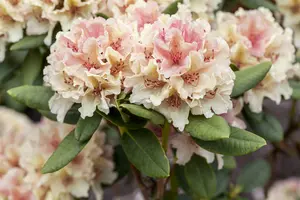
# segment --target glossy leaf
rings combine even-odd
[[[210,118],[206,118],[203,116],[196,116],[190,115],[189,119],[189,123],[185,127],[185,131],[189,133],[190,135],[194,137],[202,140],[209,141],[216,140],[224,138],[229,138],[230,134],[230,128],[227,123],[222,117],[214,115],[214,116]]]
[[[243,112],[244,117],[253,132],[267,140],[274,142],[277,142],[282,140],[283,138],[284,132],[282,127],[280,123],[276,118],[269,114],[261,112],[262,113],[255,113],[250,111],[249,107],[245,106]]]
[[[75,139],[74,130],[69,134],[69,135],[65,137],[63,141],[59,144],[58,148],[55,151],[47,161],[43,167],[41,171],[43,173],[52,173],[61,169],[71,162],[82,150],[88,142],[89,141],[83,142],[79,142],[79,141]]]
[[[253,88],[264,79],[266,75],[270,69],[273,63],[269,62],[265,62],[255,66],[246,68],[235,72],[236,76],[236,78],[234,82],[234,87],[231,95],[232,97],[236,97],[241,95],[245,92]]]
[[[92,117],[87,117],[84,119],[80,118],[76,126],[75,133],[75,137],[78,141],[82,142],[86,141],[90,139],[94,133],[98,128],[102,119],[102,118],[99,114],[95,113],[94,114]]]
[[[147,109],[142,106],[133,104],[121,104],[120,107],[124,108],[134,115],[144,118],[149,120],[155,124],[161,125],[164,124],[165,119],[162,115],[157,112],[156,111]]]
[[[8,94],[21,103],[26,105],[31,108],[41,110],[49,110],[49,107],[48,102],[50,99],[54,94],[50,87],[40,86],[29,86],[25,85],[8,90]]]
[[[16,43],[11,46],[10,49],[11,51],[20,50],[31,49],[36,48],[42,45],[44,45],[44,40],[46,36],[47,35],[39,35],[37,36],[27,36],[22,39]]]
[[[136,130],[129,130],[125,132],[122,136],[121,141],[122,146],[127,156],[129,161],[139,170],[144,174],[151,177],[165,177],[169,176],[170,170],[169,162],[162,147],[161,146],[156,136],[152,132],[147,129],[140,129]]]
[[[220,154],[234,156],[244,155],[253,152],[257,150],[263,146],[266,145],[266,141],[262,138],[252,133],[245,130],[240,129],[233,127],[231,127],[231,133],[229,138],[222,139],[214,141],[205,141],[197,139],[194,139],[196,142],[198,144],[203,148],[209,151]]]
[[[251,162],[242,169],[237,179],[237,184],[241,186],[242,186],[244,192],[248,192],[253,190],[254,189],[259,187],[263,187],[267,182],[269,179],[271,174],[271,170],[269,165],[266,161],[262,160],[256,160]]]
[[[184,167],[184,172],[188,185],[191,190],[198,198],[199,199],[204,198],[209,199],[215,195],[216,189],[216,177],[214,172],[211,166],[206,162],[205,158],[200,157],[195,155],[191,159]]]
[[[23,77],[23,83],[26,85],[32,85],[40,73],[42,69],[43,65],[43,57],[39,50],[37,49],[32,49],[31,51],[30,49],[20,69]]]

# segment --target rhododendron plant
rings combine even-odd
[[[290,11],[295,3],[288,1],[278,3],[279,9],[269,0],[256,1],[246,0],[237,1],[219,0],[136,0],[0,0],[0,102],[32,117],[37,123],[6,109],[1,109],[0,124],[4,124],[0,134],[0,160],[4,163],[0,167],[0,199],[53,199],[102,198],[104,192],[101,186],[113,185],[134,177],[140,192],[145,200],[152,199],[239,199],[244,193],[266,185],[270,177],[278,151],[293,154],[286,139],[298,126],[296,119],[296,99],[300,98],[300,66],[297,62],[293,37],[297,14]],[[273,100],[278,107],[280,103],[293,97],[290,126],[285,133],[280,123],[264,106],[267,98]],[[236,175],[236,181],[229,184],[231,171],[236,167],[235,157],[251,153],[265,146],[269,141],[270,163],[260,159],[251,162]]]

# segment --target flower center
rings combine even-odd
[[[209,99],[213,99],[215,97],[217,90],[216,88],[215,90],[211,90],[206,93],[205,98]]]
[[[173,95],[171,96],[166,100],[168,105],[171,107],[175,108],[179,108],[180,107],[182,103],[180,97],[177,95]]]
[[[199,80],[199,72],[195,72],[191,73],[188,73],[184,74],[181,76],[186,84],[197,85]]]
[[[113,65],[112,66],[110,70],[110,73],[114,76],[116,75],[125,68],[125,62],[121,59],[120,58],[119,62],[118,62]]]
[[[122,38],[118,38],[117,41],[111,43],[110,46],[116,51],[118,51],[120,49],[122,40],[120,39]]]
[[[163,87],[165,84],[165,82],[157,80],[150,79],[148,78],[144,78],[144,84],[146,88],[154,89],[157,88]]]

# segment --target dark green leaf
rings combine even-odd
[[[12,72],[17,68],[13,66],[12,66],[7,62],[3,61],[5,62],[0,63],[0,83],[3,83],[7,78],[12,76]]]
[[[203,116],[192,116],[192,114],[189,118],[189,122],[190,123],[185,126],[185,131],[189,133],[192,136],[199,139],[206,141],[219,140],[217,139],[229,138],[230,134],[230,129],[227,123],[222,117],[214,115],[214,116],[210,118],[206,118]]]
[[[64,123],[71,124],[75,124],[73,125],[77,124],[78,121],[80,117],[80,115],[79,111],[74,109],[70,109],[67,113],[64,119]],[[41,114],[49,119],[54,120],[52,121],[57,121],[57,115],[52,113],[48,110],[44,111],[46,110],[38,110]]]
[[[144,174],[151,177],[165,177],[169,176],[170,170],[169,162],[156,136],[152,132],[147,129],[139,129],[137,130],[129,130],[125,132],[122,136],[121,141],[122,146],[130,162],[138,169]]]
[[[255,113],[250,111],[249,107],[245,106],[243,112],[244,117],[249,125],[253,132],[267,140],[274,142],[282,141],[283,137],[283,129],[280,123],[276,118],[269,114],[261,112],[262,113]]]
[[[266,145],[266,141],[262,138],[252,133],[245,130],[240,129],[233,127],[231,127],[231,133],[229,138],[217,140],[215,141],[205,141],[197,139],[194,139],[197,143],[199,145],[203,148],[209,151],[220,154],[234,156],[244,155],[253,152],[257,150],[263,146]]]
[[[106,15],[102,13],[97,13],[96,15],[97,17],[101,17],[105,19],[106,19],[110,18]]]
[[[221,171],[217,171],[216,175],[217,183],[217,189],[215,195],[215,196],[219,196],[221,194],[226,192],[228,188],[229,184],[230,177],[227,171],[223,170],[219,170]]]
[[[175,174],[180,187],[185,191],[185,193],[194,198],[191,199],[196,199],[196,197],[193,193],[187,182],[184,172],[184,166],[176,165],[175,166]]]
[[[223,156],[224,166],[225,169],[235,169],[236,167],[236,161],[234,157],[232,156]]]
[[[129,173],[130,169],[130,164],[123,149],[121,145],[117,145],[119,146],[115,147],[114,153],[114,157],[115,169],[118,174],[118,179],[120,179],[122,178]]]
[[[162,115],[155,111],[147,109],[142,106],[133,104],[121,104],[120,107],[124,108],[134,115],[144,118],[149,120],[155,124],[161,125],[164,124],[165,119]]]
[[[236,78],[234,82],[234,87],[231,95],[232,97],[236,97],[241,95],[245,92],[253,88],[264,79],[266,75],[270,69],[273,63],[269,62],[265,62],[255,66],[246,68],[235,72],[236,76]]]
[[[147,120],[138,117],[133,115],[128,115],[129,118],[127,122],[124,122],[118,110],[114,108],[111,108],[110,111],[111,112],[107,115],[104,113],[98,110],[97,109],[97,113],[101,115],[103,118],[109,121],[115,125],[121,127],[125,127],[129,129],[137,129],[141,128],[145,126],[147,122]]]
[[[239,68],[234,64],[230,64],[231,69],[234,71],[239,71]]]
[[[16,43],[11,46],[10,49],[12,51],[18,50],[22,50],[36,48],[44,44],[44,40],[46,36],[47,35],[40,35],[36,36],[27,36],[22,39]]]
[[[269,9],[273,11],[277,11],[278,10],[275,4],[274,5],[271,1],[267,0],[240,0],[240,3],[247,8],[252,9],[256,9],[260,7],[264,7]]]
[[[54,94],[50,87],[40,86],[30,86],[24,85],[26,86],[22,86],[11,89],[8,92],[8,94],[21,103],[26,105],[31,108],[41,110],[49,110],[48,100],[49,102],[49,100]]]
[[[69,135],[64,138],[64,140],[60,143],[58,147],[55,151],[47,161],[43,167],[41,171],[43,174],[47,173],[51,173],[57,171],[61,169],[71,162],[82,150],[88,142],[89,141],[87,141],[83,143],[76,140],[74,134],[74,129]]]
[[[37,49],[30,49],[20,69],[23,76],[23,81],[24,85],[32,85],[40,73],[42,69],[43,65],[43,57],[39,50]]]
[[[78,141],[83,142],[89,140],[97,129],[98,129],[99,126],[102,118],[99,114],[95,113],[94,114],[92,117],[87,117],[84,119],[80,118],[76,126],[75,133],[75,137]]]
[[[214,172],[212,168],[206,161],[204,158],[194,155],[191,159],[184,167],[184,172],[188,185],[191,190],[198,198],[199,199],[204,198],[209,199],[215,195],[216,189],[216,177]]]
[[[298,100],[300,99],[300,81],[293,80],[289,80],[289,83],[293,90],[292,97],[293,99]]]
[[[176,14],[176,13],[178,10],[178,3],[182,3],[184,1],[182,0],[176,0],[176,1],[170,4],[163,12],[164,14],[168,14],[171,15]]]
[[[266,161],[262,160],[258,160],[251,162],[242,169],[237,179],[237,184],[241,186],[242,186],[244,192],[249,192],[256,188],[261,187],[262,187],[266,184],[270,177],[271,170],[269,165]]]

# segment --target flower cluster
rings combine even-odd
[[[290,27],[294,30],[295,34],[294,36],[295,38],[295,44],[297,48],[300,48],[300,1],[298,0],[276,0],[279,10],[283,13],[284,17],[284,24],[286,27]]]
[[[264,8],[260,8],[257,10],[246,11],[240,8],[235,14],[221,12],[217,13],[218,32],[222,35],[229,44],[231,53],[231,62],[233,63],[241,70],[250,66],[256,65],[265,61],[271,61],[273,64],[269,72],[263,81],[260,82],[256,87],[245,93],[244,98],[245,102],[250,104],[251,111],[260,112],[262,109],[262,105],[264,97],[267,97],[279,104],[281,102],[282,96],[286,99],[291,98],[292,90],[287,81],[293,68],[293,64],[295,57],[295,49],[292,43],[292,30],[287,27],[284,31],[273,17],[271,12]]]
[[[299,199],[300,197],[300,182],[299,178],[289,178],[289,179],[276,182],[270,189],[268,193],[267,200],[278,200],[276,199],[292,200]]]
[[[154,8],[144,13],[140,7],[132,7],[132,13],[124,20],[111,18],[107,20],[100,18],[88,20],[80,20],[75,23],[69,32],[62,32],[58,34],[56,43],[51,47],[51,53],[48,59],[49,65],[44,69],[45,81],[56,93],[50,101],[51,112],[58,114],[58,120],[62,121],[66,113],[74,103],[81,103],[80,113],[82,118],[93,115],[96,108],[108,115],[110,107],[114,106],[116,96],[123,91],[131,93],[130,98],[131,103],[138,104],[159,111],[181,131],[188,122],[188,118],[190,111],[195,115],[204,115],[209,118],[214,114],[223,114],[233,107],[230,98],[235,76],[230,67],[229,48],[225,40],[211,32],[211,27],[207,21],[198,19],[194,20],[187,15],[182,16],[176,15],[171,16],[160,14],[156,2],[148,1],[148,5]]]
[[[32,124],[26,117],[4,108],[0,108],[3,115],[0,120],[2,127],[0,137],[0,157],[1,161],[0,174],[0,198],[17,200],[20,199],[69,199],[87,197],[90,189],[93,191],[98,200],[102,197],[101,183],[110,184],[115,180],[116,175],[113,171],[114,165],[111,159],[113,150],[111,145],[105,144],[105,134],[101,132],[96,132],[86,147],[71,163],[61,170],[51,174],[41,174],[40,172],[43,165],[64,138],[74,126],[60,124],[43,119],[38,125]]]

